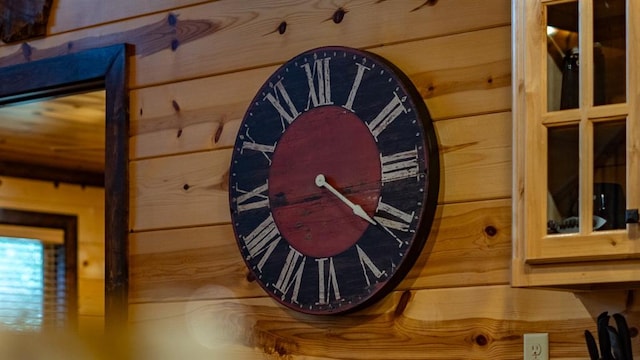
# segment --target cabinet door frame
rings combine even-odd
[[[640,134],[639,120],[640,92],[640,55],[637,44],[640,39],[640,4],[627,0],[627,40],[627,87],[626,103],[608,105],[592,106],[593,83],[591,62],[581,60],[593,58],[592,47],[587,44],[588,39],[592,39],[593,28],[585,25],[593,13],[593,1],[578,1],[583,24],[580,28],[581,68],[580,81],[582,94],[579,109],[547,112],[546,50],[545,6],[564,2],[547,0],[524,1],[512,0],[512,9],[513,167],[513,237],[512,286],[544,286],[578,288],[587,288],[606,283],[627,283],[640,282],[640,228],[638,224],[627,225],[627,230],[600,231],[596,232],[583,228],[576,234],[550,236],[546,234],[547,211],[547,127],[562,124],[580,124],[580,154],[589,154],[593,147],[592,133],[592,119],[607,118],[626,118],[627,144],[627,208],[638,208],[639,186],[631,186],[639,183],[640,137],[628,134]],[[592,203],[585,194],[592,194],[593,174],[590,161],[582,159],[580,171],[580,218],[589,218],[593,212]]]

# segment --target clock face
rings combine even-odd
[[[435,211],[439,181],[437,142],[426,106],[409,80],[392,64],[371,53],[343,47],[325,47],[302,53],[283,65],[267,80],[249,106],[241,125],[233,151],[230,173],[230,201],[232,224],[241,254],[256,280],[268,294],[289,308],[310,314],[336,314],[354,310],[375,302],[396,286],[413,265],[425,243]]]

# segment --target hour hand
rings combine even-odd
[[[353,213],[358,216],[374,225],[378,224],[362,209],[360,205],[355,204],[349,200],[327,182],[325,176],[322,174],[318,174],[315,179],[315,185],[321,188],[324,187],[337,197],[340,200],[352,209]]]

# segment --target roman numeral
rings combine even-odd
[[[309,88],[309,95],[306,110],[310,109],[312,103],[314,108],[323,105],[334,104],[331,100],[330,75],[330,68],[329,64],[330,58],[323,58],[314,60],[312,69],[309,63],[307,63],[301,66],[305,71]]]
[[[380,216],[374,216],[374,219],[382,225],[386,227],[405,232],[409,232],[409,226],[413,219],[414,212],[410,213],[406,213],[396,208],[381,201],[381,198],[378,205],[377,211],[384,212],[401,221],[393,220]]]
[[[251,150],[258,151],[264,153],[272,153],[275,149],[275,145],[270,145],[262,144],[251,141],[243,141],[242,146],[242,150]]]
[[[383,131],[399,116],[403,113],[408,112],[399,96],[394,91],[394,96],[392,99],[372,121],[368,125],[371,132],[376,139],[380,134]]]
[[[237,204],[237,209],[239,213],[244,211],[256,209],[265,207],[269,206],[269,202],[267,193],[268,189],[268,181],[266,181],[265,184],[261,185],[256,188],[252,190],[246,191],[239,189],[237,183],[236,186],[237,191],[242,193],[242,195],[238,196],[236,200]]]
[[[384,275],[386,275],[386,271],[381,271],[378,267],[377,268],[370,258],[364,251],[360,246],[356,245],[358,255],[367,284],[367,286],[371,286],[371,282],[368,275],[368,269],[376,279],[380,279]]]
[[[284,299],[291,289],[291,298],[290,302],[297,303],[297,299],[299,292],[306,259],[306,257],[296,250],[290,247],[284,266],[274,287],[282,293],[282,299]]]
[[[251,259],[255,258],[262,253],[262,257],[256,266],[260,271],[271,254],[278,244],[281,238],[280,234],[271,215],[259,225],[248,235],[242,238]]]
[[[331,293],[331,290],[333,290],[333,295],[336,300],[338,300],[341,298],[338,285],[335,269],[333,261],[333,258],[320,258],[315,260],[318,264],[319,284],[319,299],[318,304],[321,305],[328,304]],[[329,266],[326,279],[325,278],[325,262],[329,259]]]
[[[281,79],[274,85],[272,85],[273,93],[267,93],[264,98],[270,102],[280,115],[281,119],[284,119],[290,125],[295,119],[300,114],[293,103],[283,84]],[[286,110],[282,102],[280,101],[284,101],[284,105],[286,105]]]
[[[269,154],[272,154],[275,150],[275,145],[270,145],[258,143],[251,137],[249,133],[248,127],[244,136],[241,135],[243,142],[240,150],[243,154],[245,150],[249,150],[261,152],[265,158],[269,161],[269,164],[271,164],[271,159]],[[243,139],[248,139],[248,141]]]
[[[357,92],[358,91],[365,71],[371,69],[361,64],[357,63],[356,64],[358,67],[357,71],[356,76],[352,85],[352,87],[348,96],[347,102],[343,106],[343,107],[353,112],[353,105]]]
[[[419,171],[418,160],[418,155],[417,148],[385,156],[381,156],[382,172],[381,178],[384,183],[412,177],[417,177]]]

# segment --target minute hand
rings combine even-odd
[[[362,218],[375,226],[377,224],[362,208],[360,205],[355,204],[348,199],[344,196],[326,181],[324,174],[318,174],[315,179],[315,184],[319,187],[324,187],[327,189],[339,199],[344,203],[351,208],[354,214]]]

